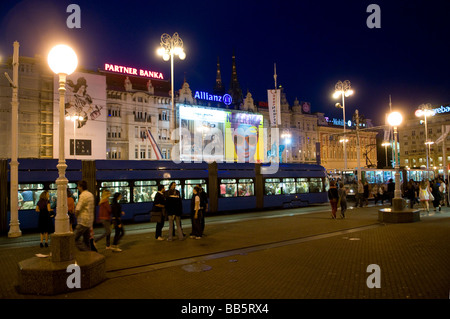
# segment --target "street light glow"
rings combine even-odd
[[[47,60],[50,67],[53,72],[57,74],[64,74],[69,75],[73,73],[76,69],[78,64],[78,59],[76,54],[70,46],[60,44],[52,48],[49,53]]]
[[[400,125],[401,124],[403,119],[401,113],[397,112],[393,112],[389,114],[388,118],[388,122],[390,125],[395,127]]]

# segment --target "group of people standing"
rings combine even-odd
[[[120,240],[125,234],[122,218],[124,214],[120,202],[122,194],[118,192],[113,195],[110,204],[111,192],[107,189],[103,189],[99,204],[98,221],[102,223],[104,231],[100,236],[94,237],[93,226],[95,218],[95,202],[94,195],[88,190],[86,181],[78,181],[77,186],[79,193],[78,203],[76,205],[72,194],[68,189],[68,212],[70,224],[70,230],[74,232],[75,242],[79,250],[85,251],[90,250],[97,251],[96,243],[106,237],[106,249],[118,252],[122,251],[119,247]],[[151,215],[156,223],[155,239],[163,241],[162,232],[165,221],[169,220],[169,230],[168,241],[172,241],[175,234],[175,224],[178,239],[182,241],[185,237],[181,223],[181,217],[183,213],[182,199],[180,193],[176,188],[176,183],[172,182],[166,192],[164,185],[159,185],[154,201]],[[192,231],[190,238],[201,239],[203,235],[205,224],[205,214],[208,209],[208,197],[200,184],[193,188],[193,195],[191,201],[191,213]],[[54,225],[53,218],[55,214],[50,202],[50,193],[45,189],[41,194],[35,210],[39,213],[39,221],[38,225],[41,239],[40,247],[48,247],[48,235],[54,232]],[[111,246],[111,227],[116,231]],[[72,229],[76,222],[76,227]]]
[[[437,178],[433,180],[424,180],[419,183],[410,180],[406,186],[404,196],[409,199],[410,207],[413,208],[414,204],[421,202],[420,203],[423,209],[428,212],[430,211],[430,202],[432,202],[435,211],[441,211],[442,206],[445,206],[446,202],[447,186],[445,182],[440,178]]]
[[[80,250],[85,251],[89,250],[98,251],[94,243],[106,237],[106,249],[111,249],[117,251],[121,251],[117,244],[124,233],[120,215],[124,214],[119,203],[122,195],[119,193],[115,193],[112,200],[112,204],[109,203],[110,192],[106,188],[103,192],[99,205],[99,220],[103,224],[105,231],[100,237],[94,238],[93,226],[95,218],[95,204],[94,195],[88,191],[87,182],[83,180],[77,183],[77,188],[80,194],[76,205],[71,191],[67,190],[67,204],[70,227],[70,231],[74,232],[75,243]],[[35,210],[39,213],[38,222],[38,227],[40,234],[40,247],[48,247],[48,235],[54,232],[54,223],[52,218],[56,215],[50,203],[50,193],[45,189],[41,194]],[[113,223],[115,230],[115,235],[112,246],[110,245],[111,223]],[[73,228],[76,222],[76,226],[73,230]]]
[[[176,188],[176,183],[172,182],[169,186],[169,188],[166,192],[164,185],[159,185],[157,195],[156,193],[151,214],[151,221],[156,221],[156,227],[155,238],[158,240],[165,240],[162,236],[162,231],[166,218],[169,222],[169,232],[167,240],[172,241],[175,234],[175,223],[176,225],[178,240],[183,240],[185,237],[181,223],[181,217],[183,213],[182,200],[180,193]],[[193,194],[191,200],[191,215],[192,231],[189,238],[201,239],[202,238],[205,225],[205,214],[208,209],[208,196],[202,188],[201,185],[196,185],[193,190]]]
[[[432,202],[435,211],[441,211],[442,206],[446,205],[447,187],[447,183],[439,177],[433,180],[424,180],[421,182],[416,182],[411,179],[403,189],[402,196],[409,199],[409,207],[413,208],[415,204],[420,203],[423,209],[428,212],[430,211],[430,202]],[[387,184],[373,184],[370,190],[367,181],[363,184],[360,180],[358,183],[358,190],[355,197],[356,201],[355,207],[367,205],[368,203],[369,194],[371,193],[374,199],[375,205],[379,200],[383,204],[385,199],[389,200],[391,205],[395,189],[395,184],[391,178]],[[328,192],[328,197],[331,207],[331,217],[335,220],[338,207],[340,206],[341,210],[341,218],[345,218],[345,212],[347,208],[347,198],[348,190],[341,181],[338,184],[335,180],[331,180]]]

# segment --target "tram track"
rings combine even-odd
[[[224,258],[239,255],[246,255],[254,252],[292,245],[318,240],[341,235],[350,234],[356,232],[377,228],[385,224],[377,222],[372,224],[355,227],[329,232],[307,236],[284,240],[247,246],[233,249],[186,257],[170,260],[123,268],[113,269],[106,271],[107,279],[112,279],[140,274],[175,267],[179,267],[188,265],[201,263],[210,260]]]

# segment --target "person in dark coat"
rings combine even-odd
[[[172,182],[169,187],[169,190],[165,193],[166,199],[166,212],[168,216],[169,220],[169,232],[168,241],[172,241],[175,232],[174,227],[174,222],[176,222],[176,226],[178,234],[178,239],[183,241],[183,234],[181,226],[182,205],[182,201],[180,193],[176,188],[176,183]]]
[[[441,210],[441,194],[439,190],[440,183],[438,183],[438,180],[435,180],[431,186],[432,191],[431,192],[434,198],[433,203],[434,208],[435,212],[438,208],[440,212]]]
[[[336,183],[333,179],[331,182],[330,180],[330,188],[328,191],[328,196],[330,203],[332,211],[331,214],[333,219],[336,219],[337,206],[339,197],[338,191],[336,187]]]
[[[54,227],[52,217],[54,216],[54,212],[49,202],[50,196],[48,191],[44,190],[40,195],[39,200],[36,207],[36,211],[39,213],[38,223],[38,227],[40,235],[40,247],[48,247],[48,234],[54,232]],[[46,242],[43,243],[44,237]]]
[[[164,193],[165,195],[165,189],[164,185],[159,185],[158,187],[158,191],[155,196],[152,211],[157,212],[161,212],[161,219],[156,224],[155,238],[158,240],[165,240],[162,236],[162,230],[164,226],[165,218],[165,209],[166,201]]]

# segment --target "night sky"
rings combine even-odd
[[[0,0],[0,54],[2,58],[12,55],[14,40],[20,41],[20,56],[47,55],[53,44],[64,43],[71,45],[77,53],[82,66],[89,69],[102,68],[105,62],[164,72],[166,79],[170,78],[170,64],[155,54],[162,34],[178,32],[184,42],[187,58],[183,61],[175,60],[175,88],[179,89],[185,76],[192,90],[212,92],[215,82],[217,57],[220,57],[223,83],[228,91],[231,74],[231,56],[235,49],[238,78],[245,96],[249,90],[256,101],[267,101],[267,89],[274,88],[273,67],[277,64],[278,84],[284,86],[289,104],[293,104],[294,99],[311,102],[313,112],[324,112],[327,116],[342,118],[342,110],[334,107],[337,101],[331,97],[337,80],[350,80],[356,95],[346,99],[346,117],[350,118],[356,109],[377,124],[384,124],[385,113],[389,111],[389,93],[392,97],[393,108],[410,114],[422,103],[437,105],[448,104],[450,100],[450,1],[378,1],[273,1],[257,0],[197,1],[193,0],[177,1],[129,1],[30,0],[18,1]],[[69,29],[66,24],[67,5],[77,3],[81,9],[81,29]],[[379,4],[381,11],[381,29],[369,29],[365,23],[370,14],[365,11],[370,3]]]

